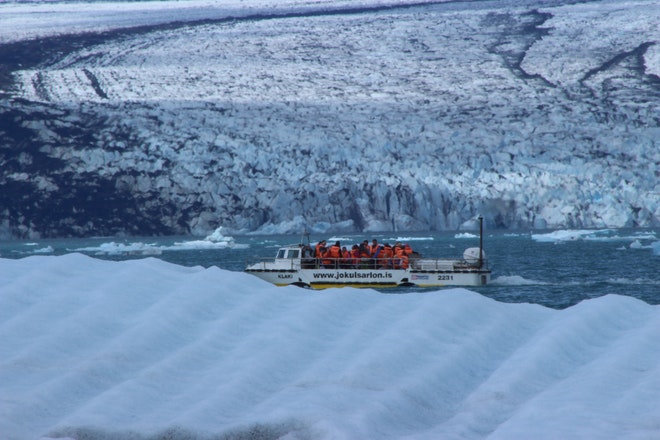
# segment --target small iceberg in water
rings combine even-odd
[[[38,254],[47,254],[55,252],[53,247],[49,245],[50,246],[48,246],[34,250],[33,253]]]
[[[179,249],[215,249],[234,248],[239,249],[249,247],[246,245],[237,244],[233,237],[224,234],[222,225],[212,233],[208,235],[202,240],[197,240],[175,243],[172,250]]]
[[[233,246],[234,242],[234,238],[230,236],[225,236],[222,231],[224,227],[220,226],[214,232],[204,238],[205,241],[209,241],[215,243],[227,243],[228,246]]]
[[[154,244],[137,242],[125,244],[126,243],[119,243],[112,241],[113,242],[103,243],[97,246],[77,248],[72,250],[79,252],[93,252],[97,255],[159,255],[162,253],[160,248]]]
[[[658,241],[651,244],[653,254],[656,255],[660,255],[660,241]]]

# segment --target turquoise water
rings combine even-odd
[[[609,229],[605,230],[546,231],[540,232],[485,232],[484,247],[492,273],[492,283],[487,286],[469,289],[499,301],[519,303],[536,303],[555,308],[564,308],[586,299],[609,294],[617,294],[635,297],[651,304],[660,304],[660,234],[653,230],[638,230]],[[0,258],[22,258],[34,255],[60,255],[73,252],[80,252],[100,259],[121,260],[151,257],[186,266],[214,266],[234,271],[241,271],[249,260],[259,257],[273,257],[279,245],[300,242],[301,236],[234,236],[233,245],[190,237],[139,237],[117,238],[60,239],[21,241],[0,241]],[[331,241],[337,240],[348,246],[363,240],[376,238],[381,243],[400,241],[410,243],[414,249],[429,257],[459,257],[466,247],[478,246],[478,237],[471,233],[435,233],[392,233],[361,235],[341,235],[311,236],[312,243],[322,238]],[[386,293],[433,292],[439,289],[402,288],[382,290]]]

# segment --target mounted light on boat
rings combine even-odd
[[[479,266],[485,257],[484,252],[477,247],[472,247],[465,250],[463,254],[463,258],[468,265],[475,266]]]

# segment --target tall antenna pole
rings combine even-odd
[[[301,239],[301,245],[310,245],[310,234],[306,227],[304,227],[304,228]],[[305,237],[307,242],[306,244],[305,242]]]
[[[479,219],[480,228],[480,232],[479,237],[480,235],[479,248],[479,262],[478,266],[480,269],[483,265],[483,218],[481,215],[477,218]]]

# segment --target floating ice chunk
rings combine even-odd
[[[248,245],[237,244],[234,238],[223,233],[223,228],[221,225],[212,233],[207,236],[202,240],[194,240],[182,242],[177,242],[172,246],[162,248],[168,250],[178,250],[201,249],[223,249],[227,248],[231,249],[236,248],[247,248]]]
[[[222,231],[224,227],[220,226],[211,234],[205,237],[204,241],[208,241],[216,243],[223,242],[224,242],[229,244],[234,242],[234,238],[230,236],[225,236]]]
[[[517,275],[513,275],[509,276],[500,276],[492,280],[490,284],[501,286],[518,286],[541,285],[547,285],[548,283],[540,281],[528,279]]]
[[[660,255],[660,241],[658,241],[651,244],[652,251],[654,255]]]
[[[402,242],[402,243],[406,242],[415,241],[432,241],[435,239],[432,237],[411,237],[401,236],[399,237],[390,239],[390,241],[398,242]]]
[[[99,246],[95,246],[73,249],[73,251],[80,252],[94,252],[98,255],[113,255],[128,254],[151,255],[160,255],[162,252],[158,246],[151,244],[138,242],[125,244],[123,243],[118,243],[114,242],[103,243]]]
[[[639,240],[635,240],[630,244],[630,248],[633,249],[642,249],[644,246],[642,244]]]
[[[558,242],[573,241],[583,239],[592,239],[595,235],[608,232],[610,230],[559,230],[548,233],[540,234],[532,234],[532,239],[538,242]]]

